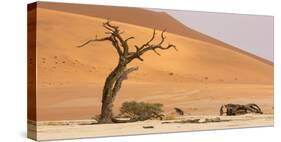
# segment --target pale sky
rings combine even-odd
[[[164,11],[182,23],[191,28],[195,30],[208,35],[212,37],[234,46],[263,58],[264,58],[273,62],[274,40],[274,20],[273,16],[264,16],[250,15],[232,14],[220,13],[198,12],[189,11],[173,10],[155,10],[158,11]]]

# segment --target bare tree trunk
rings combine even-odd
[[[101,124],[108,123],[112,123],[112,113],[113,103],[112,98],[111,100],[108,96],[107,99],[104,103],[103,101],[102,105],[101,114],[98,122]]]
[[[118,92],[121,88],[123,80],[126,80],[129,73],[138,70],[138,67],[132,67],[127,69],[126,67],[128,63],[129,62],[122,62],[121,59],[118,65],[110,74],[106,79],[103,91],[102,102],[101,114],[100,116],[99,123],[112,123],[112,119],[113,113],[112,114],[113,103]]]
[[[112,123],[112,118],[113,112],[112,114],[113,103],[117,93],[121,87],[122,81],[123,81],[122,77],[125,72],[126,68],[126,65],[119,63],[117,67],[112,71],[106,79],[105,84],[103,89],[102,104],[101,113],[99,121],[99,123]]]

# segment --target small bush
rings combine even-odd
[[[128,117],[135,120],[141,121],[151,119],[160,118],[164,115],[160,114],[163,112],[162,108],[163,104],[155,103],[149,103],[139,102],[132,101],[128,102],[124,102],[121,107],[120,112],[122,116]]]

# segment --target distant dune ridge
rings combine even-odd
[[[42,2],[44,3],[39,3],[39,7],[55,10],[78,14],[94,17],[109,19],[113,20],[132,24],[146,27],[151,28],[155,28],[159,30],[167,29],[167,31],[173,33],[184,36],[208,42],[234,50],[241,52],[270,64],[274,64],[272,62],[240,49],[233,46],[211,37],[203,33],[201,33],[190,28],[178,21],[174,18],[168,14],[164,12],[159,12],[147,10],[143,8],[123,7],[112,6],[94,5],[77,4],[65,3],[46,3]]]
[[[122,87],[114,107],[114,111],[116,115],[122,102],[130,100],[136,100],[148,102],[155,102],[164,104],[165,113],[172,113],[174,107],[178,107],[191,114],[218,114],[218,109],[222,103],[259,103],[265,113],[273,113],[273,64],[267,61],[233,48],[228,45],[186,27],[165,13],[155,12],[137,8],[129,8],[107,7],[87,5],[76,5],[56,3],[48,3],[40,2],[38,11],[37,44],[37,56],[38,68],[37,80],[38,84],[37,95],[38,120],[49,120],[82,119],[90,118],[99,113],[101,106],[100,102],[104,80],[116,64],[117,56],[113,47],[107,42],[93,43],[82,48],[75,47],[96,35],[102,37],[105,31],[101,24],[110,16],[114,24],[120,26],[120,30],[125,30],[124,37],[135,36],[136,39],[130,42],[130,46],[139,45],[151,38],[153,25],[159,30],[168,28],[166,44],[171,43],[176,44],[178,50],[160,51],[161,57],[152,52],[144,56],[144,62],[134,61],[131,66],[139,66],[139,71],[131,74]],[[151,17],[148,21],[145,17]],[[161,32],[157,30],[158,36]]]

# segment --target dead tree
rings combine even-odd
[[[245,106],[249,112],[260,113],[258,114],[263,114],[263,113],[259,106],[255,104],[248,104]]]
[[[83,47],[92,42],[105,41],[109,41],[115,49],[119,56],[118,63],[116,67],[113,70],[107,77],[104,85],[102,97],[102,105],[99,123],[112,123],[112,113],[113,103],[116,96],[121,87],[123,80],[127,79],[128,74],[134,71],[138,70],[138,67],[128,67],[128,64],[134,60],[137,59],[141,61],[145,61],[142,57],[143,54],[149,51],[154,51],[157,55],[161,54],[156,50],[166,50],[172,48],[176,49],[176,45],[170,44],[163,46],[163,44],[166,38],[164,35],[165,30],[163,30],[161,34],[161,39],[159,43],[153,44],[156,33],[154,28],[152,36],[148,41],[142,45],[138,46],[139,45],[134,45],[135,51],[131,51],[129,46],[128,41],[134,39],[133,36],[126,38],[122,37],[121,34],[124,33],[120,31],[119,27],[111,24],[110,21],[103,23],[103,26],[106,30],[105,34],[108,35],[100,38],[96,37],[97,38],[89,40],[78,47]]]
[[[224,113],[228,116],[234,115],[238,115],[250,113],[256,113],[263,114],[263,113],[258,105],[254,104],[248,104],[244,105],[236,104],[225,104],[227,105],[222,105],[220,109],[220,115],[223,115]]]

